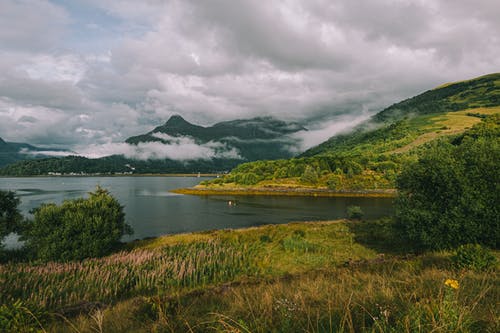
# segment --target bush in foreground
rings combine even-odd
[[[3,238],[12,232],[16,231],[22,218],[22,217],[18,209],[18,206],[20,202],[19,198],[15,196],[15,193],[10,191],[0,191],[0,251],[1,249],[1,242]]]
[[[407,165],[397,180],[399,197],[396,201],[396,227],[404,238],[418,250],[433,249],[451,249],[463,244],[476,243],[496,248],[500,233],[498,203],[500,199],[500,168],[498,162],[500,158],[500,115],[481,123],[463,136],[456,139],[452,142],[444,141],[435,142],[424,151],[417,162]]]
[[[45,261],[54,260],[64,261],[73,260],[79,260],[90,257],[98,257],[111,253],[118,246],[123,235],[132,233],[131,227],[125,223],[123,208],[115,198],[110,195],[108,191],[99,187],[93,192],[89,193],[89,198],[64,201],[61,205],[45,204],[33,210],[34,220],[26,223],[22,235],[27,247],[35,258]]]
[[[496,258],[488,249],[481,246],[477,244],[466,244],[458,247],[452,259],[454,264],[456,268],[461,269],[470,269],[476,271],[486,271],[491,269],[495,267],[496,263]]]

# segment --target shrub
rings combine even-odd
[[[485,271],[491,269],[495,267],[497,262],[496,258],[488,249],[481,246],[477,244],[467,244],[458,247],[452,259],[454,266],[458,269],[468,269],[476,271]]]
[[[342,176],[338,174],[331,174],[328,178],[326,182],[327,186],[330,190],[338,190],[342,188]]]
[[[463,244],[476,243],[492,247],[498,246],[497,242],[500,236],[498,213],[500,170],[498,163],[500,159],[500,140],[488,130],[484,130],[480,137],[465,136],[453,144],[447,141],[439,141],[432,144],[423,152],[418,161],[406,165],[397,180],[398,196],[396,203],[396,226],[400,234],[404,238],[418,250],[433,249],[451,249]]]
[[[27,223],[22,233],[22,239],[26,241],[26,245],[34,257],[44,261],[53,260],[79,260],[90,257],[98,257],[108,254],[117,248],[123,235],[132,233],[132,229],[124,220],[123,208],[114,197],[110,195],[108,191],[98,187],[95,192],[89,193],[89,198],[64,201],[60,206],[53,204],[45,204],[33,210],[34,220]]]
[[[19,198],[15,196],[15,193],[10,191],[0,191],[0,243],[4,237],[11,233],[17,231],[20,222],[22,217],[18,209],[18,206],[20,202]]]
[[[312,167],[308,165],[305,169],[303,173],[300,178],[300,181],[307,184],[316,184],[318,181],[318,174],[315,168]]]
[[[364,215],[364,214],[360,206],[348,206],[347,209],[347,214],[348,218],[353,219],[361,219]]]

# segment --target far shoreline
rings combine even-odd
[[[195,178],[212,177],[216,177],[222,175],[215,173],[200,173],[202,174],[194,173],[172,173],[158,174],[148,173],[146,174],[76,174],[72,175],[68,174],[56,175],[20,175],[22,176],[14,175],[0,175],[0,178],[73,178],[96,177],[191,177]]]

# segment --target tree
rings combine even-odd
[[[305,169],[300,178],[300,181],[307,184],[316,184],[318,181],[318,174],[315,168],[309,165],[307,165]]]
[[[456,145],[444,140],[436,142],[423,152],[418,161],[408,164],[397,179],[398,195],[396,202],[396,228],[417,250],[432,249],[450,249],[462,244],[476,243],[498,248],[499,230],[499,216],[498,205],[500,193],[500,168],[498,164],[500,160],[500,144],[497,136],[486,135],[475,137],[465,135],[455,142],[460,143]]]
[[[18,210],[18,206],[20,202],[19,198],[15,196],[15,193],[11,191],[0,191],[0,243],[3,239],[3,238],[12,232],[16,232],[18,230],[21,219],[22,221],[22,216]]]
[[[26,241],[26,245],[34,257],[44,261],[53,260],[67,261],[72,260],[80,260],[85,258],[102,256],[108,254],[117,248],[123,235],[132,234],[132,228],[125,222],[123,208],[115,198],[111,196],[107,190],[98,187],[95,191],[90,193],[87,199],[66,200],[61,205],[45,204],[33,210],[34,220],[27,223],[22,234],[22,239]]]

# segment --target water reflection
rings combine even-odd
[[[204,230],[228,228],[237,228],[267,224],[276,224],[294,221],[307,221],[345,218],[347,205],[360,205],[368,218],[375,218],[392,214],[392,199],[384,198],[325,198],[303,197],[266,197],[256,196],[242,197],[228,196],[204,197],[177,195],[168,190],[183,187],[190,187],[207,178],[185,177],[45,177],[35,178],[0,178],[0,190],[15,190],[21,198],[21,209],[25,215],[33,208],[48,202],[60,203],[65,200],[84,196],[98,185],[109,190],[124,207],[127,222],[133,226],[135,234],[126,240],[176,233]]]

